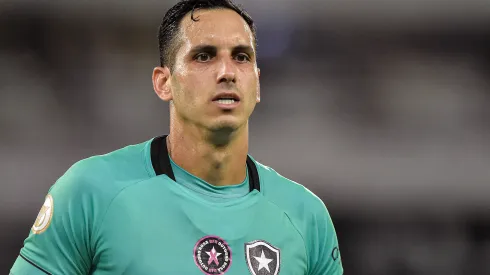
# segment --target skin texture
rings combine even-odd
[[[155,92],[162,100],[170,102],[170,132],[167,142],[172,160],[187,171],[211,184],[219,186],[242,183],[246,176],[246,161],[248,150],[248,120],[260,98],[259,78],[260,72],[257,66],[253,36],[249,27],[239,14],[229,9],[214,9],[212,10],[198,10],[193,13],[198,22],[192,21],[190,14],[186,15],[181,22],[181,26],[177,41],[178,48],[172,70],[167,67],[155,67],[152,78]],[[213,100],[219,93],[233,93],[241,99],[235,109],[223,108]]]

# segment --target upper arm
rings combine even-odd
[[[309,275],[339,275],[343,274],[343,270],[337,236],[332,220],[328,211],[324,204],[319,198],[315,197],[317,201],[312,204],[312,215],[308,225],[308,233],[307,244],[309,248]]]
[[[17,260],[11,270],[12,274],[37,274],[32,272],[37,269],[44,274],[88,274],[91,266],[92,250],[91,239],[96,216],[96,199],[82,176],[67,172],[50,189],[43,205],[33,225]]]

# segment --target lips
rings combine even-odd
[[[212,101],[225,100],[231,100],[236,102],[240,101],[240,100],[239,96],[235,93],[221,93],[217,95],[212,99]]]

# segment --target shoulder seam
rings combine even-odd
[[[308,248],[307,248],[305,239],[303,235],[291,218],[289,215],[289,214],[276,204],[267,198],[266,198],[269,203],[273,204],[278,208],[285,214],[288,219],[300,236],[303,242],[305,250],[306,257],[307,273],[308,275],[309,273],[309,268],[310,270],[309,263],[309,259]]]
[[[263,197],[267,199],[267,201],[273,204],[283,212],[291,223],[300,236],[302,238],[305,250],[306,257],[307,273],[308,274],[309,274],[310,268],[310,257],[307,245],[305,238],[301,232],[291,218],[289,214],[275,203],[266,197],[265,196]],[[262,166],[266,167],[276,174],[276,175],[285,179],[302,187],[302,192],[305,192],[305,187],[302,185],[289,179],[284,177],[271,167],[270,167],[263,165]],[[265,187],[261,189],[265,192],[267,190],[265,182],[261,182],[261,186],[263,183],[263,187]]]
[[[265,192],[263,197],[269,202],[274,205],[282,211],[286,216],[295,229],[298,233],[302,239],[304,245],[306,257],[307,273],[308,275],[310,271],[310,257],[307,245],[305,238],[297,226],[293,221],[288,213],[282,208],[265,196],[267,189],[265,181],[261,181],[261,192]],[[275,175],[285,179],[290,182],[296,184],[300,186],[302,190],[302,192],[305,192],[305,187],[302,185],[287,178],[283,176],[274,169],[273,168],[260,163],[258,163],[259,165],[257,166],[261,166],[270,172],[276,173],[275,174]],[[260,176],[260,171],[259,174]]]
[[[138,184],[151,178],[151,177],[146,179],[140,180],[128,185],[121,189],[114,195],[109,203],[106,208],[103,215],[102,219],[98,225],[93,237],[96,237],[99,233],[101,225],[104,223],[105,219],[110,208],[115,199],[126,189],[137,184]],[[95,243],[93,243],[91,248],[95,248]],[[92,256],[95,255],[95,251],[93,251]],[[91,239],[94,240],[94,238]]]
[[[150,172],[151,163],[151,159],[149,164],[148,162],[148,158],[146,156],[146,144],[145,146],[142,151],[143,151],[141,155],[143,159],[143,164],[144,162],[145,169],[147,172],[148,177],[150,178],[154,176],[152,172],[151,170]],[[151,147],[151,142],[150,145]]]

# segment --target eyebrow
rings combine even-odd
[[[193,56],[199,53],[206,52],[204,53],[216,54],[217,52],[217,47],[210,45],[200,45],[193,47],[190,51],[190,55]]]
[[[251,46],[247,45],[237,45],[239,46],[235,46],[232,51],[232,55],[239,53],[243,53],[243,52],[248,54],[252,56],[255,54],[254,50]]]
[[[218,50],[219,49],[215,46],[211,45],[200,45],[193,47],[190,51],[190,55],[193,56],[199,53],[205,52],[206,53],[215,54],[213,55],[217,54]],[[235,54],[244,52],[250,55],[254,55],[254,50],[251,46],[247,45],[238,45],[232,48],[232,55],[236,55]]]

